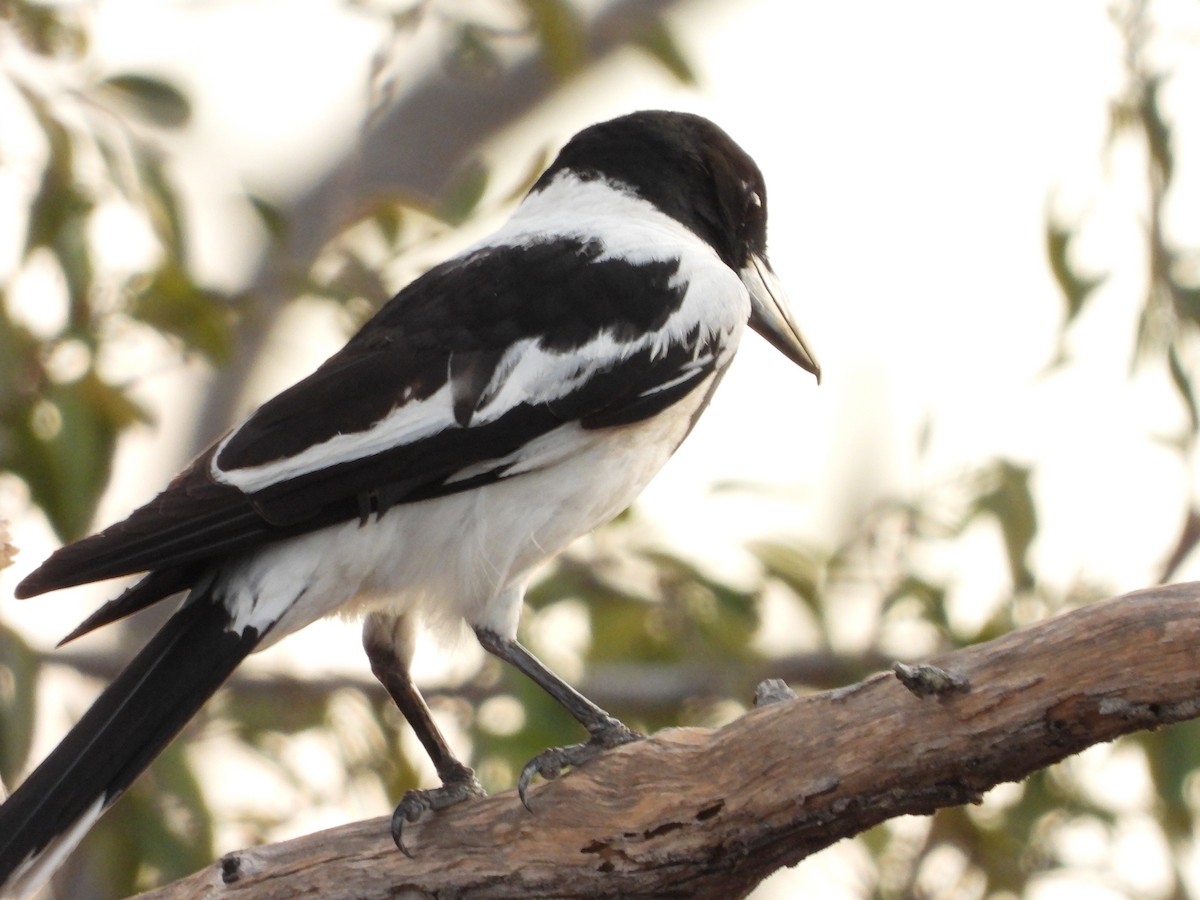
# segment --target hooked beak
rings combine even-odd
[[[808,347],[789,309],[786,295],[777,277],[765,259],[756,254],[751,254],[750,261],[739,274],[750,294],[751,306],[750,326],[793,362],[814,375],[820,384],[820,365]]]

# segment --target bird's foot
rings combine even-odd
[[[438,811],[470,799],[486,797],[486,793],[476,778],[472,769],[463,766],[461,770],[444,779],[441,788],[411,790],[405,793],[394,811],[391,822],[391,833],[397,847],[409,858],[413,856],[403,842],[403,830],[406,823],[414,823],[427,811]]]
[[[533,758],[523,767],[518,780],[518,793],[523,805],[532,812],[527,796],[527,790],[534,775],[539,775],[548,780],[558,777],[564,769],[583,765],[593,760],[609,749],[643,739],[644,735],[630,729],[618,720],[610,718],[603,726],[592,731],[590,739],[586,742],[562,747],[549,748]]]

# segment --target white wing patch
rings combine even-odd
[[[647,397],[673,387],[696,377],[697,371],[710,364],[713,359],[712,354],[696,357],[693,361],[684,366],[676,377],[655,385],[640,393],[639,397]]]
[[[409,402],[395,409],[364,431],[338,434],[295,455],[259,465],[227,470],[220,468],[217,462],[225,446],[237,433],[236,429],[222,440],[212,458],[211,471],[214,479],[234,486],[246,492],[253,492],[283,481],[346,462],[367,457],[393,448],[416,442],[454,425],[451,387],[448,382],[428,398]]]
[[[635,265],[676,259],[679,265],[671,285],[686,288],[682,302],[659,329],[631,341],[619,341],[605,331],[584,345],[566,352],[545,349],[536,338],[521,339],[506,350],[472,417],[472,423],[491,423],[519,405],[550,403],[571,393],[598,371],[611,370],[632,355],[648,348],[652,358],[663,357],[671,347],[692,340],[699,350],[713,335],[723,337],[718,367],[723,367],[735,350],[750,313],[750,296],[738,275],[721,262],[712,248],[688,229],[621,185],[598,179],[585,181],[565,171],[543,190],[526,198],[505,226],[463,255],[499,246],[518,246],[566,238],[599,243],[605,248],[597,260],[617,258]],[[365,430],[336,435],[289,457],[258,465],[226,470],[217,466],[221,451],[237,433],[236,429],[219,444],[210,468],[213,478],[250,493],[309,473],[420,441],[446,429],[460,427],[454,417],[452,387],[448,382],[430,397],[401,404]],[[692,376],[686,368],[671,379],[644,392],[647,396]],[[697,355],[694,367],[708,362]]]
[[[731,331],[737,322],[746,322],[750,314],[749,296],[737,275],[722,262],[712,247],[676,219],[664,213],[619,182],[600,178],[582,179],[565,169],[540,191],[527,197],[504,226],[467,252],[474,252],[490,246],[516,246],[567,237],[586,242],[600,241],[604,249],[597,261],[618,258],[634,265],[678,259],[679,267],[671,285],[688,287],[684,302],[659,331],[650,336],[656,355],[664,352],[669,345],[679,343],[697,324],[707,327],[710,333]]]
[[[567,353],[544,350],[537,341],[522,341],[508,352],[514,360],[510,367],[500,368],[485,394],[488,399],[477,410],[473,420],[483,423],[495,420],[522,403],[539,404],[552,402],[573,392],[595,372],[608,369],[638,349],[642,343],[618,343],[608,333],[601,333],[597,338]]]
[[[447,484],[465,480],[503,468],[508,476],[550,467],[571,457],[582,448],[594,443],[594,437],[575,423],[568,423],[529,441],[516,451],[504,457],[484,461],[461,469],[448,479]]]
[[[572,392],[596,371],[611,369],[630,356],[649,347],[652,359],[665,355],[670,348],[690,339],[701,345],[717,334],[727,339],[717,367],[723,367],[735,349],[750,312],[750,295],[739,277],[722,262],[710,246],[677,221],[618,183],[599,179],[584,180],[565,170],[540,192],[529,196],[503,227],[468,253],[494,246],[516,246],[564,238],[600,242],[604,249],[595,261],[617,258],[635,265],[676,259],[680,265],[670,284],[686,288],[680,306],[659,329],[633,341],[619,342],[607,331],[568,353],[545,350],[536,341],[526,340],[512,346],[499,366],[475,416],[478,421],[491,421],[521,402],[551,402]],[[678,377],[647,392],[665,389],[691,376],[689,371],[681,371]],[[698,358],[695,366],[708,362]]]

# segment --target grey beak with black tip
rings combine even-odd
[[[815,376],[819,385],[821,376],[820,366],[807,344],[789,308],[786,295],[777,277],[765,259],[757,254],[751,254],[749,263],[738,273],[750,294],[752,308],[749,325],[789,359]]]

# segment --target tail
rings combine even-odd
[[[0,807],[0,897],[26,897],[45,882],[91,827],[166,746],[262,638],[255,630],[230,631],[230,613],[210,596],[197,590],[105,691],[60,744]]]

